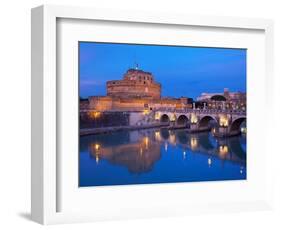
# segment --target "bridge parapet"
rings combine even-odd
[[[161,122],[164,115],[166,124],[168,116],[170,120],[171,126],[179,125],[179,121],[184,124],[185,128],[189,127],[189,132],[199,132],[206,131],[211,129],[210,122],[211,120],[217,124],[215,135],[221,137],[230,136],[240,134],[240,126],[246,119],[246,112],[241,110],[229,110],[207,109],[183,109],[163,108],[158,109],[153,111],[157,114],[157,118]],[[183,115],[189,122],[183,122]]]
[[[230,110],[212,109],[183,109],[165,108],[154,109],[155,112],[161,112],[178,113],[187,113],[204,114],[222,114],[220,113],[231,114],[242,115],[246,115],[246,111],[240,110]]]

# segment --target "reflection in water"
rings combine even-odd
[[[210,167],[212,163],[212,162],[211,158],[208,158],[208,166]]]
[[[190,139],[190,142],[191,150],[194,150],[198,148],[198,141],[196,137],[192,136]]]
[[[226,145],[223,145],[219,146],[219,155],[222,159],[223,158],[228,155],[229,151],[228,150],[228,146]]]
[[[113,165],[117,165],[124,166],[128,169],[129,172],[134,173],[140,173],[147,172],[151,170],[155,162],[160,159],[160,143],[151,145],[147,136],[141,138],[139,142],[133,143],[120,143],[120,145],[112,147],[113,146],[105,146],[101,148],[96,147],[103,144],[90,144],[89,148],[89,152],[98,164],[100,158],[101,159],[106,160]]]
[[[124,131],[107,134],[103,134],[80,137],[80,186],[116,185],[125,184],[155,183],[199,181],[239,179],[246,179],[246,140],[245,136],[241,136],[223,139],[215,139],[212,134],[207,132],[195,134],[189,134],[184,130],[150,129],[151,130],[129,131]]]

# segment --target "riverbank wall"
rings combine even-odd
[[[111,127],[93,128],[88,128],[80,129],[80,136],[91,135],[106,133],[114,132],[118,131],[131,130],[137,130],[155,128],[168,127],[167,125],[159,124],[149,124],[151,125],[146,125],[138,126],[140,125],[126,126],[117,126]]]

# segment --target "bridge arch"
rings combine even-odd
[[[162,114],[160,118],[160,122],[163,123],[168,123],[166,124],[170,123],[170,119],[168,115],[166,114]]]
[[[238,118],[233,121],[232,122],[230,128],[230,132],[240,132],[240,127],[242,123],[246,121],[246,117],[241,117],[239,118]]]
[[[189,119],[188,118],[187,116],[182,114],[183,115],[180,115],[177,119],[177,125],[187,126],[188,124]]]
[[[216,123],[217,125],[218,123],[218,122],[216,118],[210,115],[205,115],[207,116],[203,116],[199,121],[198,125],[199,129],[202,128],[210,128],[210,122],[212,121]]]

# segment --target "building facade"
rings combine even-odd
[[[222,93],[202,93],[197,99],[197,101],[204,105],[205,107],[210,108],[235,110],[239,110],[246,111],[246,93],[242,92],[230,92],[226,87]]]
[[[137,68],[133,69],[129,69],[124,75],[122,80],[111,80],[106,83],[107,95],[105,96],[93,96],[88,98],[88,104],[89,109],[93,110],[102,111],[132,111],[155,110],[161,108],[192,108],[192,104],[189,98],[183,97],[179,98],[167,97],[161,97],[161,84],[155,81],[153,76],[150,72],[146,72]]]
[[[136,69],[129,69],[125,74],[122,80],[116,80],[108,81],[106,85],[107,87],[107,96],[113,97],[124,98],[143,98],[156,99],[160,99],[161,95],[161,84],[158,83],[154,81],[154,77],[151,73]]]

